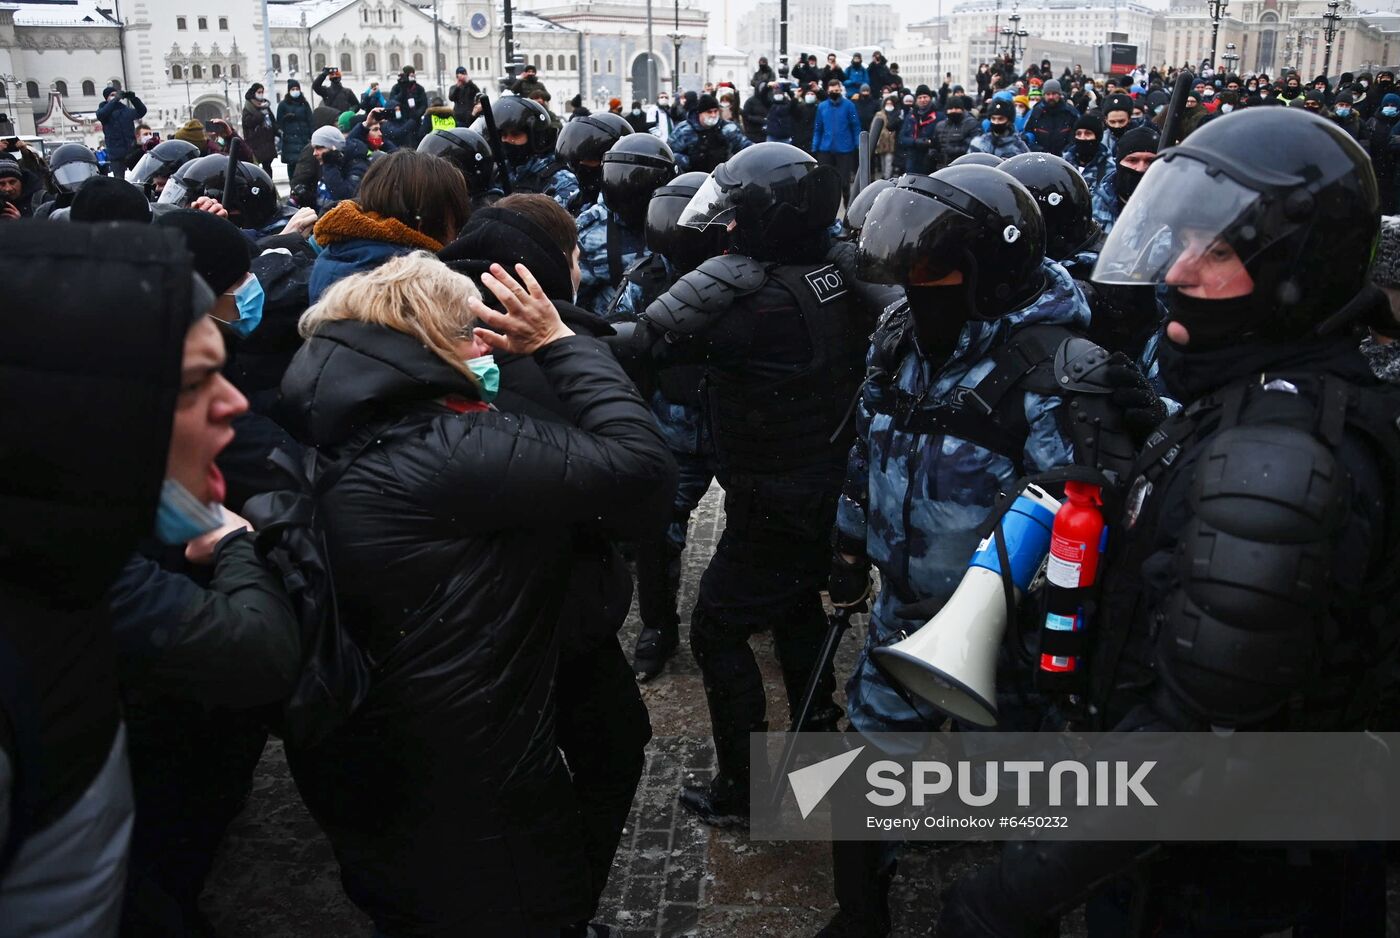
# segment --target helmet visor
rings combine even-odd
[[[147,152],[141,158],[134,169],[126,176],[127,181],[139,186],[143,185],[151,181],[156,175],[167,175],[165,168],[167,164],[165,160],[157,157],[153,152]]]
[[[98,174],[98,167],[92,163],[75,161],[60,166],[53,171],[54,178],[58,185],[66,190],[73,191],[88,179]]]
[[[187,205],[190,191],[178,177],[171,177],[163,188],[158,200],[159,204],[171,204],[179,206]]]
[[[1265,245],[1263,229],[1258,223],[1261,194],[1233,180],[1223,172],[1210,172],[1204,163],[1186,156],[1173,159],[1159,159],[1152,164],[1113,228],[1100,254],[1091,279],[1105,284],[1132,285],[1171,283],[1190,286],[1220,294]]]
[[[860,235],[857,253],[858,277],[869,282],[915,286],[935,283],[962,267],[965,253],[957,249],[973,222],[970,216],[939,200],[912,189],[893,187],[880,193],[870,208]]]
[[[736,218],[737,207],[733,201],[731,193],[725,191],[711,174],[702,185],[682,212],[678,220],[679,224],[686,227],[701,229],[711,226],[726,226]]]

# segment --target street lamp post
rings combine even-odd
[[[1228,6],[1228,0],[1208,0],[1208,7],[1212,23],[1211,53],[1210,58],[1212,68],[1215,65],[1218,33],[1221,20]]]
[[[1236,50],[1237,48],[1235,43],[1227,43],[1225,52],[1222,57],[1226,63],[1227,68],[1226,75],[1231,75],[1236,74],[1236,64],[1240,57]]]
[[[1322,73],[1325,77],[1329,72],[1331,54],[1341,15],[1338,11],[1340,5],[1339,0],[1330,0],[1327,4],[1327,10],[1322,17],[1324,21],[1323,35],[1325,42],[1324,64]]]
[[[1028,31],[1021,29],[1019,25],[1021,18],[1018,11],[1014,9],[1009,19],[1010,25],[1001,29],[1001,33],[1006,39],[1005,54],[1010,58],[1013,71],[1021,53],[1021,40],[1028,36]]]
[[[673,98],[678,101],[680,97],[680,85],[679,81],[680,65],[680,52],[682,44],[682,38],[679,27],[679,0],[674,0],[674,26],[673,31],[669,36],[673,45]]]

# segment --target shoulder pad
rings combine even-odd
[[[693,335],[707,328],[714,318],[728,310],[737,298],[756,292],[762,288],[767,279],[767,272],[761,264],[741,255],[725,255],[708,259],[697,268],[680,278],[670,289],[647,308],[644,317],[668,332],[684,335]]]
[[[1110,353],[1087,338],[1072,336],[1062,341],[1056,351],[1053,365],[1055,380],[1060,390],[1083,393],[1106,394],[1113,390],[1106,377],[1107,365]]]

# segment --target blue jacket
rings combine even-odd
[[[1030,147],[1023,138],[1013,132],[998,136],[989,132],[980,135],[973,140],[969,146],[969,152],[980,153],[989,153],[1005,159],[1029,151]]]
[[[1080,116],[1079,112],[1067,101],[1061,101],[1057,107],[1049,108],[1043,100],[1032,108],[1024,128],[1024,134],[1032,149],[1038,152],[1045,152],[1060,155],[1073,137],[1074,127]]]
[[[575,304],[605,318],[618,291],[618,283],[622,281],[628,293],[640,294],[641,286],[622,279],[621,274],[648,254],[643,236],[630,230],[617,221],[609,224],[610,211],[600,200],[577,217],[580,271],[582,275]],[[618,255],[617,274],[612,271],[609,259],[610,239]],[[626,305],[629,311],[636,305],[634,301]]]
[[[701,155],[701,151],[707,144],[718,147],[722,146],[726,153],[724,160],[753,143],[744,134],[737,123],[721,119],[717,127],[711,130],[701,130],[696,113],[691,113],[684,122],[679,124],[672,132],[668,142],[676,161],[678,173],[690,171],[692,164]],[[714,138],[714,134],[719,134],[719,139]]]
[[[1043,264],[1048,287],[1030,306],[994,323],[967,322],[952,355],[941,364],[923,357],[911,335],[901,344],[887,382],[866,380],[857,412],[857,438],[852,448],[837,517],[838,546],[845,552],[864,552],[881,573],[882,589],[873,606],[866,642],[847,687],[850,722],[862,733],[923,726],[868,659],[869,650],[899,630],[916,631],[924,622],[898,617],[896,607],[929,598],[947,598],[961,581],[978,540],[977,530],[1000,492],[1008,490],[1019,474],[1010,459],[952,435],[917,433],[894,429],[890,396],[896,388],[918,397],[924,408],[946,404],[958,388],[974,387],[992,368],[994,354],[1014,328],[1043,322],[1087,327],[1091,313],[1079,288],[1063,268],[1048,260]],[[1023,391],[1029,433],[1022,453],[1025,472],[1034,473],[1072,464],[1073,448],[1056,415],[1061,399]],[[875,334],[876,348],[891,322],[886,319]]]
[[[861,129],[855,105],[847,97],[837,101],[828,100],[818,104],[812,140],[812,152],[852,153],[857,151]]]
[[[1076,142],[1072,140],[1062,153],[1063,158],[1078,170],[1092,193],[1097,188],[1099,183],[1115,164],[1107,142],[1101,141],[1097,155],[1086,165],[1081,165],[1076,154]]]
[[[114,95],[98,108],[96,116],[103,126],[105,144],[109,161],[119,162],[135,148],[135,122],[147,115],[147,108],[136,96],[132,96],[133,105],[128,106],[120,96]]]
[[[861,85],[871,84],[868,74],[868,70],[862,65],[849,64],[845,70],[846,77],[844,83],[847,98],[861,91]],[[872,87],[872,92],[877,92],[881,89]]]

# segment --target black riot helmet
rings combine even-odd
[[[89,179],[99,174],[98,160],[92,150],[82,144],[68,143],[58,147],[48,161],[49,168],[56,183],[62,191],[71,194],[76,192],[81,185]]]
[[[624,226],[640,231],[645,221],[648,202],[657,188],[674,178],[676,171],[674,156],[668,144],[649,134],[633,134],[617,141],[603,157],[601,192],[608,209],[617,214]]]
[[[1220,341],[1293,339],[1337,328],[1347,316],[1337,316],[1365,288],[1380,224],[1380,199],[1371,160],[1347,132],[1328,120],[1290,108],[1251,108],[1223,120],[1206,122],[1181,145],[1165,150],[1151,165],[1102,248],[1092,279],[1106,283],[1131,285],[1182,282],[1188,272],[1196,286],[1209,287],[1205,277],[1217,276],[1216,286],[1238,285],[1238,266],[1205,251],[1222,243],[1232,249],[1253,282],[1253,291],[1232,301]],[[1168,304],[1174,313],[1178,295],[1169,289]],[[1264,165],[1257,158],[1260,153],[1271,154]]]
[[[847,240],[854,240],[858,237],[872,206],[879,195],[887,189],[892,188],[895,184],[893,179],[882,179],[871,182],[849,203],[843,222]]]
[[[418,152],[444,159],[458,168],[467,180],[470,193],[475,197],[489,190],[494,179],[495,163],[488,141],[476,131],[462,127],[448,129],[437,130],[426,135],[417,147]]]
[[[200,157],[202,151],[196,146],[188,141],[171,139],[164,141],[144,154],[131,173],[126,176],[127,181],[143,188],[149,200],[155,200],[160,195],[155,186],[155,180],[159,178],[168,179],[174,176],[180,167],[189,162]]]
[[[1004,159],[993,154],[977,152],[969,152],[958,157],[949,163],[950,166],[973,165],[981,165],[995,167],[999,167]]]
[[[278,205],[277,190],[268,176],[257,164],[239,162],[233,175],[233,192],[224,192],[229,157],[221,153],[198,158],[183,165],[167,183],[158,202],[187,208],[202,195],[217,200],[228,211],[230,220],[242,228],[259,229],[268,224],[276,214]]]
[[[1051,259],[1061,261],[1087,249],[1102,235],[1101,227],[1092,218],[1092,194],[1082,175],[1063,158],[1047,153],[1025,153],[1006,159],[998,168],[1023,184],[1036,199],[1045,223],[1047,239],[1045,254]]]
[[[832,167],[820,166],[812,156],[789,144],[765,142],[743,149],[715,169],[680,218],[680,224],[698,227],[736,223],[735,245],[745,254],[759,260],[783,260],[812,253],[812,246],[821,242],[813,237],[832,225],[840,202],[840,177]]]
[[[913,286],[932,286],[955,272],[961,273],[968,310],[950,311],[966,319],[993,320],[1026,306],[1043,290],[1045,225],[1032,194],[1014,178],[989,166],[949,166],[929,176],[908,174],[876,198],[861,233],[857,255],[859,276],[866,281]]]
[[[548,111],[536,101],[517,95],[498,97],[491,105],[493,119],[500,134],[523,132],[528,135],[528,142],[523,145],[530,157],[549,153],[555,146],[557,134],[551,123]],[[513,145],[505,145],[508,153]]]
[[[691,172],[680,175],[656,189],[647,205],[645,225],[645,239],[648,250],[662,255],[667,259],[678,276],[696,268],[705,260],[723,253],[727,234],[723,227],[715,226],[696,228],[679,225],[678,220],[694,196],[709,178],[709,174],[701,172]]]
[[[558,156],[566,161],[570,169],[581,179],[580,168],[584,162],[600,163],[604,155],[619,139],[632,133],[634,129],[620,116],[607,111],[571,119],[559,133],[555,149]],[[591,168],[584,166],[585,173]]]

